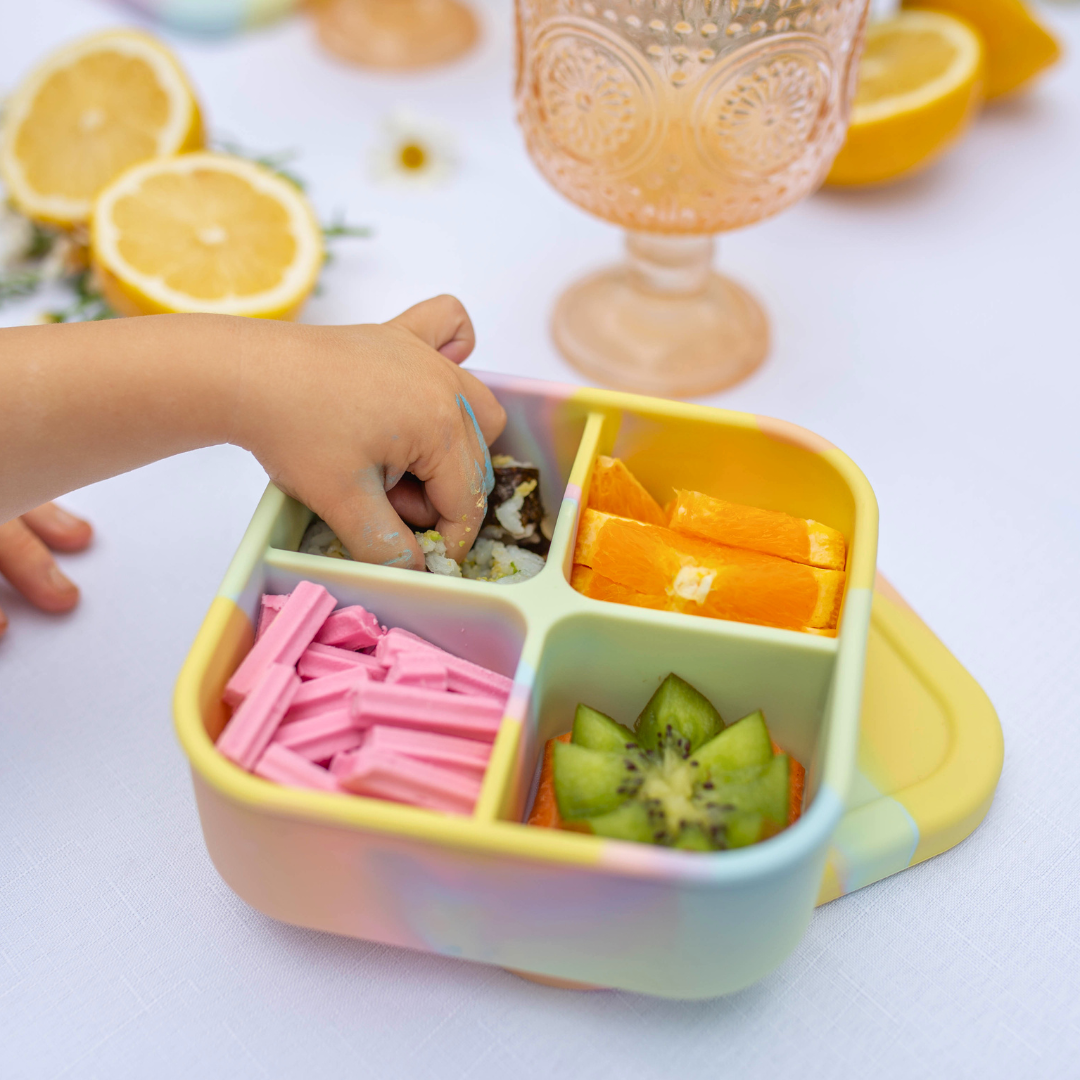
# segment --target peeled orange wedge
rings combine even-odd
[[[836,627],[845,578],[844,572],[814,567],[774,556],[710,543],[656,526],[586,508],[582,513],[573,560],[576,565],[593,570],[593,575],[578,573],[572,584],[594,598],[707,616],[792,629]],[[649,599],[630,599],[625,590]]]
[[[59,49],[31,73],[5,103],[0,145],[0,170],[16,208],[29,217],[65,227],[84,223],[90,216],[94,198],[117,175],[138,161],[200,147],[202,140],[201,118],[192,89],[174,56],[151,35],[130,30],[112,30],[82,39]]]
[[[987,67],[985,93],[988,100],[1018,89],[1058,59],[1061,53],[1057,40],[1035,18],[1023,0],[905,0],[904,7],[945,12],[965,19],[973,25],[983,38],[986,51]]]
[[[587,504],[589,508],[624,517],[628,517],[647,523],[664,526],[668,522],[660,506],[620,459],[603,456],[598,456],[595,463]]]
[[[973,119],[982,100],[985,77],[984,47],[980,35],[965,21],[937,11],[911,10],[869,26],[847,138],[826,180],[833,185],[860,185],[892,181],[930,164],[960,136]]]
[[[843,570],[846,562],[846,541],[839,531],[815,521],[797,518],[782,512],[771,511],[720,500],[698,492],[677,490],[669,512],[669,527],[678,532],[728,546],[760,552],[826,569]]]
[[[308,200],[293,184],[267,168],[241,157],[203,152],[145,161],[121,174],[99,195],[91,221],[91,257],[103,294],[117,311],[127,315],[195,311],[283,319],[294,318],[315,284],[324,256],[322,233]]]

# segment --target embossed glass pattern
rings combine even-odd
[[[517,117],[533,160],[555,188],[585,210],[629,230],[627,263],[577,283],[558,300],[553,327],[556,342],[569,361],[592,377],[624,389],[686,397],[719,389],[744,377],[761,362],[768,348],[768,325],[758,303],[738,285],[710,271],[714,234],[758,221],[806,196],[821,182],[844,139],[869,0],[517,0]]]
[[[518,108],[530,155],[553,186],[584,209],[627,228],[668,233],[716,233],[762,219],[805,196],[819,184],[843,140],[853,88],[852,49],[861,30],[867,0],[611,0],[520,0]]]

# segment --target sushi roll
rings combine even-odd
[[[494,455],[492,461],[495,482],[481,534],[484,538],[527,549],[545,557],[551,542],[542,529],[545,515],[539,492],[539,470],[528,462],[521,462],[508,455]]]

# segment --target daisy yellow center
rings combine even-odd
[[[399,156],[401,167],[411,171],[417,171],[423,169],[427,162],[428,155],[424,148],[414,142],[404,144],[400,149]]]

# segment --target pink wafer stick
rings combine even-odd
[[[315,764],[279,743],[271,743],[266,749],[253,770],[259,777],[287,786],[313,789],[332,792],[340,792],[337,781],[327,770]]]
[[[305,649],[311,642],[336,602],[331,594],[323,587],[303,580],[297,586],[263,635],[253,646],[226,685],[223,697],[228,704],[236,706],[244,699],[270,664],[281,664],[294,667]]]
[[[410,685],[444,692],[448,691],[448,672],[446,664],[441,657],[418,650],[414,652],[397,654],[391,667],[386,671],[385,680],[388,684]]]
[[[410,729],[379,725],[370,728],[362,746],[428,762],[449,768],[457,768],[481,775],[486,768],[491,752],[491,745],[474,740]]]
[[[350,697],[352,715],[358,726],[364,728],[380,724],[417,729],[489,742],[494,741],[503,715],[502,703],[486,696],[442,693],[415,687],[366,681],[357,684]]]
[[[287,595],[264,594],[260,601],[260,612],[256,634],[256,640],[259,640],[272,623],[274,619],[288,598]]]
[[[369,670],[361,665],[347,670],[304,682],[294,697],[285,718],[286,725],[330,711],[348,708],[348,696],[357,685],[369,679]]]
[[[353,722],[348,709],[344,707],[335,711],[281,725],[274,736],[273,744],[281,745],[312,762],[325,761],[342,752],[357,749],[361,744],[364,735]]]
[[[292,699],[301,686],[300,680],[291,666],[271,664],[265,670],[243,702],[235,711],[217,740],[217,747],[220,752],[241,767],[250,770],[259,759],[278,728]]]
[[[377,644],[375,655],[385,666],[390,667],[399,655],[427,650],[441,657],[447,665],[449,689],[459,693],[474,694],[483,694],[503,700],[508,698],[513,685],[511,679],[456,656],[400,628],[391,628]]]
[[[377,618],[360,605],[353,605],[333,612],[326,621],[315,638],[316,642],[352,650],[373,646],[387,632],[379,624]]]
[[[386,676],[386,670],[375,657],[335,646],[318,644],[313,642],[302,654],[297,664],[297,672],[305,680],[315,679],[345,671],[354,671],[359,668],[365,668],[371,677],[380,681]]]
[[[479,794],[481,782],[479,777],[386,752],[363,747],[353,756],[351,770],[337,777],[340,787],[357,794],[410,804],[418,807],[458,814],[470,814]]]

